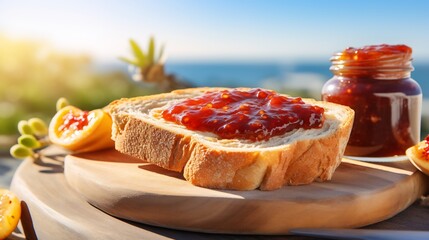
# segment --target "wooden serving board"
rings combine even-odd
[[[427,187],[424,175],[419,172],[407,161],[398,162],[387,165],[372,164],[345,159],[336,171],[332,181],[301,186],[290,186],[274,191],[230,191],[207,189],[194,186],[183,179],[180,173],[171,172],[122,154],[114,150],[108,150],[91,153],[70,155],[65,158],[64,174],[69,186],[80,194],[89,203],[107,213],[120,218],[156,226],[201,232],[247,234],[287,234],[289,229],[306,227],[313,228],[323,227],[330,228],[352,228],[364,226],[390,218],[407,207],[426,191]]]
[[[56,149],[49,148],[47,152],[47,156],[43,156],[40,160],[26,159],[18,168],[15,173],[10,188],[24,202],[27,207],[22,209],[21,222],[25,222],[27,226],[33,226],[38,239],[43,240],[75,240],[79,239],[92,240],[104,240],[141,239],[160,240],[183,239],[218,239],[233,240],[237,237],[229,235],[216,235],[192,232],[180,231],[146,225],[122,220],[109,215],[92,206],[78,193],[68,186],[64,176],[63,159],[63,152]],[[262,238],[251,236],[245,236],[244,239],[253,240]],[[289,239],[290,237],[281,236],[273,239]],[[31,234],[29,234],[27,239],[35,239]],[[21,231],[24,229],[20,227]]]

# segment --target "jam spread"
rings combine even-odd
[[[82,111],[77,115],[74,114],[71,110],[68,114],[64,115],[63,119],[64,121],[63,123],[59,128],[60,131],[71,130],[81,130],[86,126],[89,124],[89,112],[87,111]]]
[[[411,62],[411,48],[405,45],[389,45],[384,44],[358,48],[348,48],[341,52],[334,55],[331,59],[332,65],[330,69],[335,76],[325,84],[322,90],[322,99],[328,101],[350,106],[355,112],[354,124],[345,154],[353,156],[384,157],[385,156],[404,155],[406,149],[420,141],[420,125],[421,103],[422,99],[421,90],[417,82],[410,78],[410,73],[413,69]]]
[[[342,52],[336,55],[338,60],[350,60],[349,64],[353,63],[357,65],[366,65],[365,61],[377,60],[378,63],[380,63],[379,59],[388,58],[392,59],[393,58],[399,57],[399,60],[409,61],[410,57],[411,59],[412,49],[405,45],[392,45],[382,44],[380,45],[372,45],[359,48],[350,47],[346,49]]]
[[[247,139],[253,141],[267,140],[271,137],[280,135],[298,128],[308,129],[313,128],[321,128],[324,121],[324,108],[306,103],[300,98],[295,98],[283,96],[271,91],[260,89],[241,90],[236,89],[211,92],[207,92],[200,96],[192,98],[186,99],[171,106],[162,112],[162,116],[165,120],[184,125],[187,129],[215,133],[221,138],[226,139]]]
[[[358,77],[362,77],[376,79],[399,79],[411,76],[410,73],[414,69],[411,63],[412,57],[412,49],[405,45],[391,45],[384,44],[380,45],[373,45],[360,48],[354,48],[350,47],[339,53],[336,53],[331,59],[332,65],[330,69],[335,75],[354,78]]]

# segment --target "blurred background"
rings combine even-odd
[[[267,1],[185,0],[134,1],[130,0],[116,1],[103,0],[45,1],[0,1],[0,149],[8,149],[16,140],[16,125],[19,120],[37,116],[48,121],[55,112],[55,101],[60,97],[67,97],[72,104],[88,110],[105,106],[114,99],[155,93],[165,90],[156,85],[133,81],[132,75],[136,73],[120,57],[133,58],[133,52],[129,40],[133,39],[144,49],[149,49],[148,43],[151,36],[155,38],[154,47],[159,52],[163,45],[164,53],[161,62],[165,63],[163,71],[178,80],[193,86],[240,86],[268,88],[293,95],[319,98],[322,85],[331,78],[329,57],[334,53],[350,46],[358,47],[374,44],[407,44],[413,48],[415,70],[411,75],[422,86],[424,98],[422,137],[429,132],[429,46],[429,2],[416,0],[402,1],[337,0]]]

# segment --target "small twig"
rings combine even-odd
[[[21,201],[21,224],[25,235],[27,240],[36,240],[38,239],[35,231],[34,228],[30,212],[28,207],[25,201]]]

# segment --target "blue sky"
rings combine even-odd
[[[235,0],[205,0],[111,1],[91,0],[56,1],[52,0],[26,1],[17,0],[11,1],[0,0],[0,34],[15,38],[35,39],[48,42],[60,50],[87,53],[98,59],[112,60],[121,55],[129,55],[128,39],[133,38],[144,44],[150,35],[155,36],[158,41],[165,44],[169,59],[178,60],[214,60],[285,61],[301,59],[310,60],[326,60],[335,52],[349,46],[357,47],[370,44],[388,43],[393,44],[402,43],[411,46],[414,50],[414,59],[429,60],[429,1],[411,0],[407,1],[357,0],[344,1],[336,0],[267,1]]]

